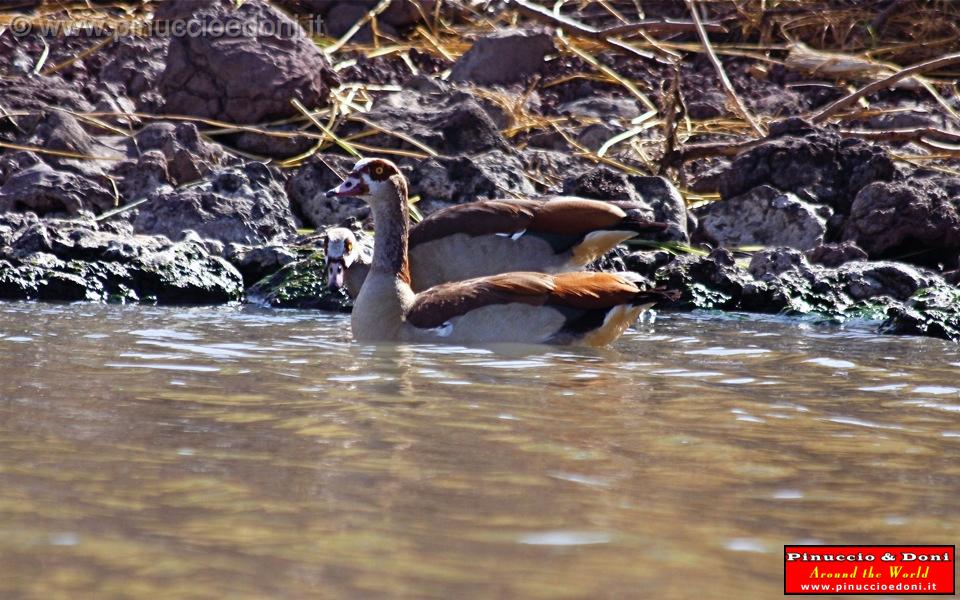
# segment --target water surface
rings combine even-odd
[[[328,597],[781,598],[784,543],[955,543],[960,522],[960,352],[956,346],[933,339],[877,337],[865,331],[749,317],[664,316],[629,333],[611,349],[378,347],[350,343],[347,318],[310,312],[24,304],[0,304],[0,598],[323,598]]]

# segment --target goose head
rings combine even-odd
[[[359,257],[360,253],[356,238],[353,232],[346,228],[339,227],[328,229],[325,248],[327,280],[327,287],[333,291],[344,287],[346,272]]]
[[[388,160],[380,158],[367,158],[359,160],[340,185],[326,192],[326,197],[359,197],[375,208],[379,205],[386,203],[395,203],[398,199],[405,202],[405,198],[398,198],[398,190],[405,196],[406,188],[406,180],[394,163]]]

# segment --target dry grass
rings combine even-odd
[[[709,40],[697,36],[695,21],[676,0],[524,0],[503,11],[488,10],[496,1],[442,0],[431,10],[421,7],[422,22],[399,40],[379,34],[378,16],[389,4],[384,0],[367,13],[362,23],[338,39],[318,35],[314,40],[338,71],[344,72],[364,61],[394,62],[412,74],[420,72],[410,54],[425,54],[448,67],[471,46],[469,40],[497,28],[535,22],[553,29],[558,60],[568,58],[583,66],[535,81],[524,90],[511,92],[479,88],[472,92],[497,105],[509,118],[502,134],[519,145],[536,133],[556,134],[566,143],[570,154],[629,173],[664,173],[680,181],[683,162],[705,156],[728,155],[750,145],[748,141],[767,126],[773,116],[752,113],[742,105],[729,117],[697,121],[684,114],[682,96],[666,82],[661,90],[644,80],[632,78],[619,65],[645,63],[670,77],[675,64],[694,53],[712,52],[719,77],[726,77],[720,57],[751,63],[750,72],[761,78],[774,66],[795,70],[847,94],[902,71],[907,65],[929,62],[960,51],[960,2],[945,0],[691,0]],[[281,161],[259,156],[285,168],[297,167],[316,154],[332,150],[353,154],[390,154],[416,158],[435,156],[437,151],[399,131],[391,131],[364,116],[382,96],[400,88],[353,81],[334,90],[329,107],[297,106],[297,117],[268,123],[240,125],[176,115],[96,113],[77,115],[93,125],[122,135],[129,120],[169,119],[194,121],[209,137],[241,132],[286,138],[306,138],[314,143],[308,151]],[[578,141],[581,130],[598,122],[585,117],[545,116],[529,108],[530,95],[582,80],[619,88],[645,108],[641,118],[617,123],[619,130],[594,149]],[[147,20],[157,1],[102,2],[47,0],[32,14],[35,19],[67,18],[116,25]],[[935,70],[921,70],[897,83],[931,96],[941,111],[955,122],[960,122],[955,106],[957,65],[946,61]],[[898,159],[945,168],[940,161],[953,159],[959,154],[955,140],[926,134],[910,147],[929,154],[901,153]],[[91,39],[71,56],[51,60],[49,50],[37,56],[35,70],[48,76],[69,69],[74,62],[109,47],[108,39]],[[825,115],[840,125],[885,111],[871,108],[867,94],[860,94]],[[646,15],[639,9],[657,5],[682,8],[671,23]],[[367,138],[384,134],[402,139],[407,149],[382,148],[364,143]],[[356,44],[353,37],[366,22],[374,28],[373,42]],[[17,3],[0,17],[0,28],[10,25]],[[554,183],[542,174],[530,173],[531,178],[544,186]],[[732,101],[739,91],[727,82],[723,85]],[[690,202],[712,198],[689,195]],[[862,137],[883,137],[867,131]]]

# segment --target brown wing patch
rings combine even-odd
[[[433,287],[419,294],[406,318],[409,323],[420,328],[437,328],[450,319],[487,305],[517,302],[534,305],[545,304],[554,285],[552,276],[538,273],[517,272],[444,284]]]
[[[497,200],[475,202],[451,207],[433,213],[412,228],[410,234],[410,247],[459,233],[475,236],[502,233],[512,233],[526,229],[534,217],[534,212],[543,202],[528,200],[505,201]]]
[[[631,282],[614,274],[587,272],[572,272],[554,276],[554,286],[549,303],[584,309],[600,309],[628,303],[640,292],[639,288]]]
[[[616,206],[602,201],[582,199],[557,199],[540,204],[533,219],[529,226],[529,230],[564,235],[582,235],[594,230],[611,228],[622,221],[627,215],[623,210]]]
[[[439,327],[449,320],[481,307],[496,304],[521,303],[537,306],[546,304],[587,310],[608,308],[629,303],[639,293],[639,289],[632,283],[618,276],[604,273],[568,273],[554,276],[540,273],[517,272],[440,285],[419,294],[413,306],[407,315],[407,321],[416,327],[429,328]]]

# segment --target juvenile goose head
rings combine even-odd
[[[325,245],[325,251],[327,282],[328,289],[333,290],[344,289],[350,298],[355,299],[359,294],[370,267],[370,246],[366,243],[359,240],[351,230],[340,227],[328,229]]]
[[[328,230],[325,245],[327,284],[328,288],[334,290],[344,287],[346,272],[358,258],[359,252],[355,235],[349,229],[338,227]]]

